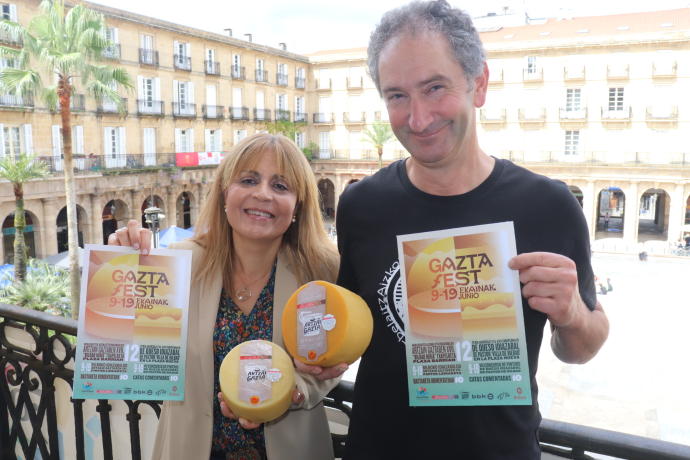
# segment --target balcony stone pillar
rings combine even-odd
[[[173,225],[177,225],[177,199],[176,201],[177,191],[174,185],[166,187],[165,206],[164,212],[166,216],[165,221],[161,227],[164,228],[169,227]]]
[[[582,190],[583,210],[587,223],[590,241],[593,241],[595,238],[597,217],[596,216],[598,194],[595,192],[594,181],[587,181]]]
[[[640,199],[637,182],[631,182],[628,187],[624,189],[625,197],[625,207],[624,230],[624,240],[627,247],[632,249],[636,247],[637,243],[639,224],[639,203]]]
[[[670,212],[668,226],[668,242],[676,242],[682,237],[686,206],[686,199],[684,195],[684,185],[676,182],[674,190],[670,194]]]
[[[90,194],[89,196],[90,212],[91,232],[89,238],[89,242],[93,244],[103,244],[103,225],[101,201],[98,196],[94,194]]]
[[[41,237],[42,257],[57,254],[57,237],[56,222],[57,216],[62,204],[57,198],[43,198],[41,201],[43,205],[43,215],[41,219]]]

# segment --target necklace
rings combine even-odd
[[[258,278],[257,278],[250,282],[246,282],[242,281],[243,286],[235,290],[235,296],[237,300],[241,302],[245,301],[249,299],[253,296],[253,291],[252,293],[251,286],[253,285],[270,274],[272,268],[271,266],[271,270]],[[238,276],[239,278],[239,271]]]

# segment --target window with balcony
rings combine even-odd
[[[287,86],[288,84],[288,75],[287,64],[283,63],[279,63],[277,67],[276,84],[280,86]]]
[[[184,81],[179,81],[173,80],[173,116],[180,117],[196,117],[196,107],[194,93],[194,85],[192,82]]]
[[[246,80],[245,69],[241,64],[241,56],[238,54],[233,54],[232,60],[231,73],[231,78],[235,80]]]
[[[565,155],[572,156],[580,154],[580,130],[566,130],[565,133],[565,147],[564,151]]]
[[[290,114],[288,109],[287,96],[286,94],[277,94],[276,97],[276,112],[275,117],[276,121],[290,121]]]
[[[0,3],[0,18],[5,20],[14,22],[18,22],[16,4]],[[0,30],[0,43],[3,43],[11,45],[21,45],[22,43],[21,37],[18,35],[4,30]]]
[[[195,152],[194,145],[194,129],[192,128],[183,129],[179,128],[175,128],[175,148],[177,153],[191,152]]]
[[[301,67],[300,67],[296,69],[295,83],[295,87],[298,89],[305,89],[306,87],[306,72],[305,68]]]
[[[305,136],[303,132],[296,132],[295,134],[295,138],[294,140],[296,145],[300,148],[304,148],[305,146]]]
[[[191,71],[191,56],[190,43],[174,41],[174,47],[173,51],[174,55],[174,67],[181,70]]]
[[[119,40],[119,36],[118,29],[114,27],[106,27],[104,30],[104,38],[108,41],[108,45],[104,48],[102,52],[102,56],[107,59],[120,59],[121,55],[121,50]]]
[[[214,49],[207,49],[206,52],[204,64],[205,70],[206,75],[220,75],[220,63],[216,59],[216,54]]]
[[[17,157],[23,153],[33,153],[32,130],[32,124],[13,125],[1,124],[0,122],[0,157],[7,155]]]
[[[525,73],[525,79],[535,79],[541,76],[541,69],[538,65],[536,56],[526,56]]]
[[[294,121],[297,123],[307,123],[307,115],[305,112],[305,100],[304,96],[296,96],[295,99],[295,112]]]
[[[139,60],[140,63],[145,65],[158,66],[159,61],[158,58],[158,52],[154,48],[154,38],[152,35],[142,34],[140,37]]]
[[[255,82],[262,82],[266,83],[268,80],[267,72],[265,69],[265,61],[262,59],[256,59],[255,76]]]
[[[235,145],[239,143],[242,140],[247,137],[247,130],[245,129],[237,129],[239,130],[234,130],[233,135],[233,141]]]
[[[149,127],[147,128],[143,128],[143,142],[144,164],[147,166],[152,166],[156,164],[156,154],[157,150],[156,145],[156,128]]]
[[[363,74],[364,76],[364,69],[361,67],[351,67],[348,74],[347,85],[348,89],[359,89],[363,88],[364,79]]]
[[[83,126],[79,125],[74,125],[71,129],[72,146],[71,150],[73,155],[76,155],[73,162],[73,166],[80,170],[85,170],[85,160],[83,156],[85,152],[84,145],[84,133]],[[64,168],[63,162],[64,158],[62,130],[60,125],[51,125],[52,151],[52,169],[61,172]]]
[[[140,115],[163,115],[163,103],[160,96],[160,79],[157,77],[150,77],[138,76],[138,91],[137,110]]]
[[[323,159],[327,159],[331,158],[330,139],[330,132],[325,131],[319,133],[319,158]]]
[[[566,91],[566,106],[565,104],[566,111],[579,111],[581,108],[581,88],[567,88]]]

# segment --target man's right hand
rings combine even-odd
[[[128,222],[126,227],[119,228],[108,236],[108,244],[111,245],[132,247],[140,250],[141,254],[148,255],[151,249],[152,235],[151,231],[145,228],[142,228],[137,220],[132,219]]]

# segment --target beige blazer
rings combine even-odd
[[[213,353],[213,334],[222,286],[221,272],[214,274],[199,282],[194,277],[205,262],[205,250],[197,244],[190,241],[185,241],[172,246],[176,249],[188,249],[193,251],[189,309],[184,401],[166,401],[163,406],[157,430],[152,460],[205,460],[209,458],[212,444],[213,418],[213,404],[219,404],[213,390],[214,368]],[[265,425],[265,441],[269,460],[324,460],[333,459],[333,453],[331,439],[322,399],[337,383],[338,379],[320,381],[311,376],[297,373],[296,378],[298,388],[306,397],[300,408],[292,408],[282,417]],[[283,307],[288,298],[299,286],[296,278],[279,256],[276,268],[273,317],[273,342],[283,346],[281,324]]]

